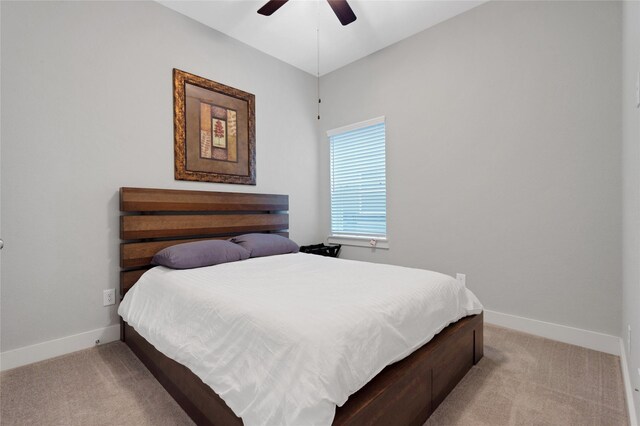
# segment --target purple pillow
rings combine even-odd
[[[207,240],[180,244],[168,247],[155,254],[152,259],[151,264],[165,266],[174,269],[188,269],[201,267],[242,260],[249,258],[250,252],[246,250],[242,247],[225,240]]]
[[[249,252],[251,258],[290,253],[295,253],[299,251],[299,246],[294,242],[288,238],[275,234],[268,234],[254,233],[252,234],[247,234],[231,238],[230,241],[241,246]]]

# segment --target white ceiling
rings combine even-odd
[[[246,0],[170,1],[158,0],[161,4],[307,72],[313,75],[317,74],[317,51],[316,27],[320,29],[320,75],[325,74],[481,4],[487,0],[462,1],[456,0],[437,1],[425,0],[350,0],[349,3],[357,16],[357,20],[348,26],[342,26],[325,0],[291,0],[269,17],[260,15],[256,12],[267,0]]]

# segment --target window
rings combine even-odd
[[[330,145],[331,227],[330,241],[356,245],[373,245],[385,249],[387,236],[386,221],[386,171],[385,148],[385,121],[383,117],[328,131]]]

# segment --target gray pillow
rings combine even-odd
[[[274,234],[265,234],[255,233],[253,234],[247,234],[231,238],[230,241],[239,245],[249,251],[251,258],[290,253],[295,253],[299,251],[299,246],[294,242],[288,238]]]
[[[160,265],[175,269],[188,269],[201,267],[242,260],[249,258],[250,253],[242,247],[225,240],[207,240],[180,244],[165,248],[154,255],[151,262],[154,265]]]

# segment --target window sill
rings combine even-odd
[[[352,246],[367,247],[373,249],[380,249],[389,250],[389,244],[386,238],[363,237],[351,236],[330,236],[326,238],[328,243],[339,244],[347,246]],[[376,241],[375,245],[370,243],[373,241]]]

